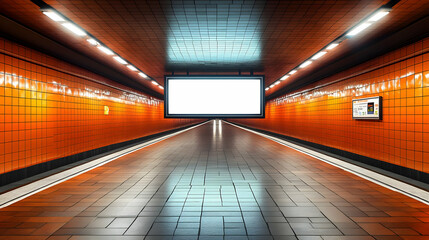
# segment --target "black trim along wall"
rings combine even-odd
[[[429,190],[428,186],[425,185],[429,183],[429,173],[427,173],[386,162],[376,159],[346,151],[311,142],[288,136],[256,128],[250,127],[246,125],[239,124],[231,121],[231,123],[262,133],[292,142],[298,145],[303,146],[340,159],[359,166],[375,171],[384,175],[387,175],[396,179],[416,186],[424,189]],[[420,182],[424,184],[417,183],[404,178],[403,177],[409,178]],[[396,176],[388,173],[393,173],[401,176]],[[369,168],[368,166],[376,167],[374,168]],[[379,171],[384,170],[386,171]]]
[[[2,186],[30,177],[76,162],[99,155],[112,151],[117,151],[124,147],[128,147],[163,136],[185,129],[197,125],[203,122],[198,123],[189,125],[155,134],[135,139],[106,146],[69,156],[45,162],[24,168],[1,174],[0,175],[0,186]]]

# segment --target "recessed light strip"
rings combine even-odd
[[[163,87],[153,79],[146,74],[135,67],[134,65],[128,64],[129,62],[124,59],[117,54],[112,50],[107,47],[86,31],[66,17],[51,7],[47,8],[43,7],[45,8],[41,8],[42,13],[48,17],[52,20],[60,24],[71,32],[75,34],[80,37],[84,37],[88,43],[92,46],[96,47],[102,52],[108,55],[113,57],[114,60],[130,69],[132,71],[137,72],[140,77],[144,78],[156,83],[156,84],[161,90]]]
[[[350,37],[357,35],[369,27],[375,22],[379,20],[388,14],[391,10],[392,6],[388,7],[385,5],[376,11],[368,17],[354,26],[347,32],[343,34],[314,55],[309,59],[306,60],[288,73],[284,75],[278,80],[271,84],[269,87],[265,88],[265,91],[267,91],[280,83],[280,82],[285,80],[295,73],[300,69],[304,68],[311,64],[314,60],[318,60],[326,54],[331,50],[335,48],[343,41]]]

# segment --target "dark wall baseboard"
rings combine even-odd
[[[86,159],[99,155],[101,155],[110,152],[121,150],[121,148],[128,147],[150,140],[176,132],[196,125],[202,122],[174,129],[151,135],[131,140],[110,145],[65,157],[38,164],[24,168],[5,173],[0,175],[0,186],[2,186],[19,181],[23,179],[27,178],[55,169]]]
[[[306,147],[331,156],[362,167],[375,171],[384,175],[387,175],[396,179],[416,186],[429,191],[429,173],[427,173],[386,162],[376,159],[346,151],[311,142],[288,136],[259,129],[236,123],[231,121],[231,123],[259,132],[282,139],[287,140],[301,146]],[[417,180],[417,182],[411,180]]]

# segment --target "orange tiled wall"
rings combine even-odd
[[[236,119],[231,121],[238,123],[343,150],[424,172],[429,173],[429,52],[429,38],[427,38],[337,74],[300,90],[269,101],[266,106],[266,119]],[[383,121],[352,120],[352,99],[369,97],[382,95],[383,111]]]
[[[138,138],[198,122],[202,120],[176,119],[163,119],[163,102],[128,88],[90,72],[63,62],[33,50],[0,38],[0,174],[14,170],[108,145]],[[105,105],[110,110],[105,115]]]

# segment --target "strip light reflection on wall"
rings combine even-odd
[[[323,50],[321,50],[312,56],[311,58],[307,59],[292,70],[290,72],[283,76],[278,80],[272,83],[269,87],[265,88],[265,91],[267,91],[280,83],[279,81],[283,81],[298,71],[297,69],[305,68],[313,62],[313,60],[317,60],[326,54],[331,50],[335,48],[343,41],[350,37],[357,35],[388,14],[392,9],[387,7],[383,6],[376,11],[368,17],[354,26],[350,30],[343,34],[325,47]]]
[[[86,41],[92,46],[97,47],[101,51],[110,56],[115,60],[121,64],[128,67],[131,70],[137,72],[140,77],[156,82],[157,81],[151,78],[146,74],[130,64],[127,65],[128,61],[121,57],[113,51],[97,40],[94,37],[64,16],[54,9],[50,7],[48,8],[41,8],[42,13],[48,17],[52,20],[60,24],[71,32],[75,34],[80,37],[86,37]],[[161,90],[164,87],[160,87]],[[156,84],[160,86],[159,83]]]

